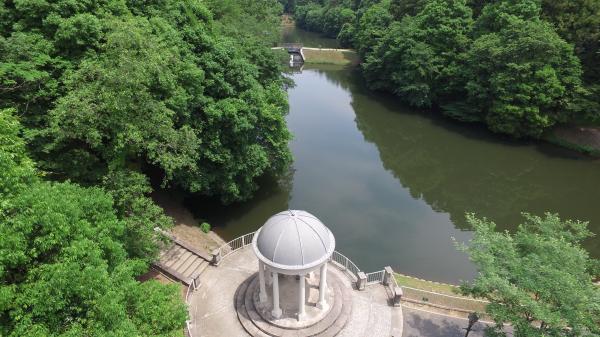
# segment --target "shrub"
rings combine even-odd
[[[205,222],[204,222],[200,224],[200,228],[202,232],[206,233],[210,232],[211,228],[211,225],[209,223]]]

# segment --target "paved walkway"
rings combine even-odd
[[[232,254],[224,259],[218,267],[210,266],[202,273],[199,279],[201,287],[190,296],[191,330],[193,337],[207,336],[214,337],[225,337],[248,336],[238,319],[235,304],[235,292],[242,283],[258,271],[258,262],[249,246]],[[380,285],[368,286],[366,291],[352,290],[352,310],[350,319],[338,336],[347,337],[361,336],[378,337],[401,336],[402,316],[402,308],[396,308],[388,305],[388,296],[384,287]],[[343,272],[330,265],[329,270],[337,275],[347,287],[352,287],[350,280]]]
[[[403,307],[404,321],[404,332],[403,337],[420,337],[424,336],[431,337],[463,337],[466,331],[464,329],[468,324],[468,320],[449,316],[445,316],[440,314],[411,308],[407,307]],[[471,337],[484,337],[484,332],[485,324],[481,323],[476,323],[469,335]]]

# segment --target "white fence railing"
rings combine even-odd
[[[358,274],[360,270],[351,260],[342,254],[335,250],[331,256],[331,260],[330,261],[334,263],[341,269],[348,272],[354,279],[358,279]]]
[[[246,234],[230,241],[218,248],[220,257],[221,259],[234,252],[237,250],[242,248],[252,243],[255,232],[250,233]]]
[[[375,271],[377,272],[368,273],[366,274],[367,280],[367,285],[369,285],[379,283],[383,283],[384,279],[385,270]]]
[[[252,232],[236,238],[224,244],[218,248],[216,254],[218,253],[219,261],[239,249],[251,244],[254,236],[256,232]],[[358,280],[360,270],[357,265],[344,255],[337,251],[334,251],[329,260],[337,267],[348,274],[354,281]],[[384,270],[367,274],[367,284],[374,284],[383,282],[384,274]]]
[[[188,288],[186,294],[185,301],[188,306],[190,305],[189,298],[190,293],[196,290],[196,280],[192,278],[192,282],[188,285]],[[186,320],[186,333],[188,337],[193,337],[190,326],[192,322],[190,321],[192,320]]]

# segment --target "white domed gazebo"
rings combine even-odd
[[[298,276],[298,311],[297,315],[299,322],[305,316],[305,276],[319,269],[319,299],[316,306],[324,311],[329,307],[326,301],[327,282],[326,278],[327,272],[327,263],[335,248],[335,238],[329,229],[315,216],[305,211],[297,210],[288,210],[273,215],[255,234],[252,242],[253,250],[259,261],[259,297],[261,302],[267,302],[268,298],[266,288],[265,271],[270,279],[272,275],[272,298],[273,304],[271,314],[274,318],[279,318],[282,314],[279,301],[279,274],[292,275]]]

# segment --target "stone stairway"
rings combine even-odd
[[[161,269],[167,273],[178,279],[187,285],[191,284],[208,266],[209,262],[191,250],[174,242],[174,244],[167,250],[162,252],[159,259],[155,264]]]
[[[194,283],[194,288],[198,286],[197,280],[199,276],[208,266],[211,260],[211,256],[204,252],[196,249],[189,244],[178,239],[169,233],[155,227],[155,231],[168,238],[170,242],[161,252],[158,260],[153,263],[155,267],[168,274],[188,286]]]

